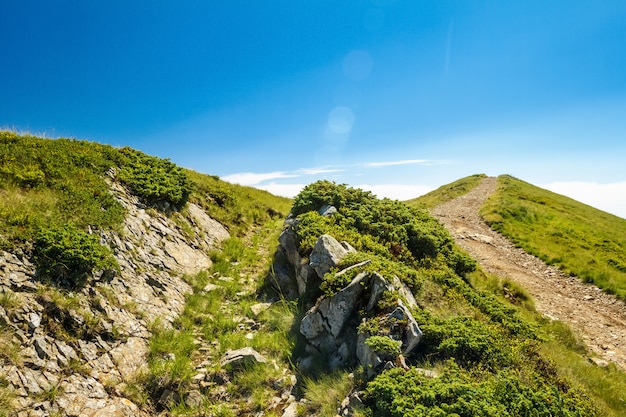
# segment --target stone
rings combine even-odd
[[[27,323],[30,329],[33,330],[37,329],[41,324],[41,316],[34,312],[32,312],[28,314],[27,319]]]
[[[228,350],[222,358],[220,364],[224,367],[239,368],[250,365],[256,363],[266,363],[267,361],[265,357],[252,348],[248,347],[235,350]]]
[[[258,303],[251,306],[250,307],[250,308],[255,316],[257,316],[262,312],[268,309],[272,304],[273,303]]]
[[[298,412],[298,403],[296,402],[291,402],[283,411],[282,417],[296,417],[299,415]]]
[[[335,294],[330,297],[324,298],[317,308],[318,313],[322,315],[323,319],[327,324],[330,334],[335,337],[339,335],[346,321],[350,316],[354,310],[359,299],[364,290],[365,281],[369,275],[365,271],[356,276],[350,284]]]
[[[367,379],[370,379],[377,374],[379,368],[383,363],[382,359],[364,342],[367,340],[367,335],[359,334],[357,339],[356,350],[356,355],[359,361],[365,372]]]
[[[393,312],[389,314],[388,318],[395,318],[398,320],[407,322],[402,337],[402,342],[401,353],[405,355],[409,354],[419,343],[423,335],[417,323],[408,309],[402,302],[401,300],[398,300],[398,307]]]
[[[393,276],[392,280],[392,284],[394,288],[398,293],[403,300],[407,303],[407,308],[417,308],[418,306],[417,302],[413,294],[407,285],[402,282],[397,276]]]
[[[210,283],[208,283],[203,289],[204,292],[210,292],[216,290],[220,288],[220,286]]]
[[[310,265],[321,279],[332,268],[337,266],[342,258],[349,253],[355,251],[353,247],[343,245],[330,235],[325,234],[319,237],[314,247],[310,256]]]
[[[109,352],[112,360],[124,381],[131,381],[134,377],[142,372],[146,367],[146,358],[148,351],[148,344],[145,339],[136,337],[129,337],[126,342],[114,348]]]
[[[301,260],[298,249],[297,245],[296,240],[295,228],[297,227],[297,223],[292,223],[286,222],[287,225],[284,229],[279,237],[280,246],[284,252],[285,257],[291,265],[299,265]]]
[[[78,341],[80,352],[84,359],[88,361],[95,360],[98,356],[98,350],[97,346],[93,343],[89,342],[79,339]]]
[[[204,402],[204,397],[200,391],[196,390],[192,390],[186,395],[185,400],[185,404],[192,409],[201,407]]]
[[[318,212],[321,216],[328,217],[330,217],[337,213],[337,209],[334,206],[330,205],[326,205],[322,207]]]
[[[309,289],[313,288],[317,288],[321,284],[321,280],[318,276],[315,270],[308,264],[302,262],[297,269],[296,274],[296,278],[298,291],[299,295],[305,294]]]
[[[293,300],[298,297],[299,293],[295,275],[295,271],[293,267],[286,262],[286,256],[279,246],[279,249],[275,255],[273,267],[269,274],[269,279],[272,284],[282,295],[286,300]]]
[[[392,285],[387,282],[379,273],[375,273],[371,275],[370,284],[370,297],[366,309],[368,311],[372,311],[384,293],[388,291],[392,291],[394,289]]]
[[[37,353],[37,354],[40,359],[49,359],[53,357],[53,355],[48,344],[45,339],[43,335],[38,335],[33,338],[33,345]]]

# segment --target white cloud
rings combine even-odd
[[[293,198],[301,191],[305,184],[280,184],[272,183],[256,186],[257,188],[267,191],[275,195],[284,197]]]
[[[308,169],[302,169],[295,171],[303,175],[316,175],[328,173],[333,173],[346,171],[344,169],[318,168],[312,168]]]
[[[424,164],[430,161],[421,159],[416,159],[414,160],[402,160],[398,161],[378,162],[372,162],[363,164],[364,166],[369,167],[375,167],[373,168],[382,167],[399,165],[418,164]]]
[[[283,172],[259,173],[253,173],[250,172],[246,173],[237,173],[222,177],[221,179],[225,181],[242,185],[252,186],[257,185],[265,181],[282,178],[293,178],[298,176],[296,175]]]
[[[555,182],[539,186],[549,190],[569,197],[602,210],[626,219],[626,182],[622,182],[601,184],[593,182],[568,181],[570,182]]]
[[[356,188],[360,188],[364,190],[370,191],[375,194],[379,198],[389,198],[403,201],[415,198],[432,191],[434,188],[429,186],[421,185],[390,184],[374,185],[364,184],[362,185],[357,185]]]

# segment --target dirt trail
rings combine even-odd
[[[613,362],[626,371],[626,304],[613,296],[606,294],[594,286],[585,284],[578,278],[565,275],[557,268],[547,265],[539,259],[514,246],[510,241],[488,227],[477,212],[484,201],[496,188],[496,178],[489,177],[483,180],[481,184],[467,194],[443,204],[432,210],[432,214],[442,222],[456,240],[457,244],[473,256],[486,271],[519,283],[533,296],[537,310],[548,318],[560,320],[567,323],[577,330],[589,348],[601,358]]]

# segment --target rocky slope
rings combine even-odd
[[[169,326],[183,308],[185,295],[192,290],[182,278],[184,274],[193,274],[211,265],[208,251],[230,235],[228,231],[196,205],[188,204],[183,212],[174,219],[144,205],[119,184],[112,183],[111,191],[128,212],[121,233],[90,231],[100,235],[101,242],[112,247],[121,271],[100,271],[83,287],[74,291],[63,291],[40,280],[28,254],[18,250],[14,253],[0,252],[0,323],[5,330],[0,333],[0,374],[5,376],[5,383],[14,394],[18,417],[60,415],[75,416],[145,416],[137,405],[126,398],[129,389],[145,365],[151,325]]]

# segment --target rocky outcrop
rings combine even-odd
[[[120,266],[119,274],[112,271],[96,272],[84,287],[70,291],[40,282],[28,255],[18,250],[14,253],[0,252],[0,348],[0,374],[5,375],[8,387],[15,395],[16,415],[20,417],[57,415],[76,416],[140,416],[145,415],[127,396],[126,386],[133,383],[145,370],[150,324],[170,325],[184,307],[185,295],[192,290],[182,278],[183,274],[193,274],[212,265],[207,252],[229,236],[228,231],[198,207],[189,203],[182,213],[165,214],[146,207],[119,184],[113,183],[110,188],[126,210],[127,216],[121,232],[91,231],[100,235],[102,243],[111,247]]]
[[[297,360],[301,370],[305,371],[321,357],[330,369],[361,365],[370,379],[383,369],[398,366],[406,366],[404,358],[411,354],[421,340],[422,333],[411,312],[417,305],[412,293],[397,276],[385,277],[368,266],[371,261],[366,261],[336,272],[333,282],[338,282],[340,277],[347,274],[353,277],[349,284],[334,293],[320,296],[307,312],[301,321],[299,329],[306,342],[306,354]],[[308,259],[301,257],[297,243],[296,234],[298,223],[296,219],[288,218],[284,230],[279,239],[279,252],[288,263],[288,269],[283,263],[283,269],[291,271],[275,282],[283,292],[294,296],[316,291],[319,295],[319,285],[327,274],[349,253],[356,252],[347,242],[339,242],[330,235],[323,235],[319,237]],[[392,346],[397,343],[398,350],[390,356],[388,352],[378,351],[369,339],[374,336],[387,338]],[[337,212],[328,206],[320,210],[320,214],[330,216]]]

